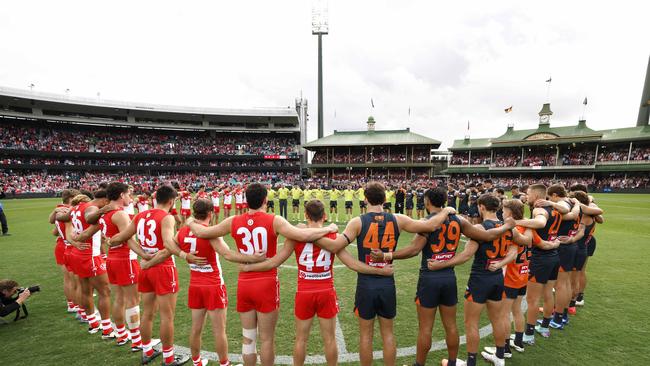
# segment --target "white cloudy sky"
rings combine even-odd
[[[545,80],[552,74],[551,99],[555,124],[574,124],[582,112],[582,98],[589,97],[587,120],[591,128],[609,128],[635,125],[650,48],[649,5],[647,1],[590,2],[570,1],[359,1],[329,0],[330,34],[324,39],[325,133],[338,129],[364,128],[372,97],[375,103],[374,115],[380,129],[410,127],[417,132],[444,141],[443,147],[463,136],[470,119],[472,137],[488,137],[501,134],[511,120],[519,129],[536,127],[536,115],[547,94]],[[316,135],[316,39],[311,34],[311,0],[242,1],[5,1],[0,12],[0,85],[23,88],[34,82],[37,90],[62,93],[68,87],[71,95],[94,97],[99,90],[102,98],[181,105],[221,107],[288,106],[301,93],[310,101],[310,141]],[[513,115],[506,116],[502,109],[513,104]]]

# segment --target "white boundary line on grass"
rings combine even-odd
[[[359,353],[352,353],[342,352],[343,348],[339,346],[339,351],[338,362],[360,362]],[[402,347],[397,349],[397,357],[404,357],[416,355],[416,346]],[[305,364],[325,364],[326,360],[324,355],[308,355],[305,360]],[[287,355],[276,355],[275,360],[275,364],[282,365],[293,365],[293,356]],[[444,339],[433,343],[430,352],[446,349],[446,344]],[[213,361],[219,361],[218,355],[214,352],[210,352],[201,350],[201,354],[202,358],[206,358]],[[492,325],[487,325],[479,330],[480,339],[492,334]],[[187,347],[175,345],[175,353],[182,354],[190,355],[191,351]],[[240,354],[229,354],[228,357],[231,362],[239,363],[243,362]],[[380,349],[379,351],[373,351],[373,360],[379,360],[383,359],[383,353]],[[460,345],[466,344],[466,335],[460,336]],[[337,336],[337,346],[339,341]]]

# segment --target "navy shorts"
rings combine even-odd
[[[330,201],[330,208],[337,208],[337,203],[339,202],[335,201]]]
[[[526,295],[527,286],[524,286],[520,288],[513,288],[505,286],[504,289],[505,294],[506,298],[511,299],[517,299],[517,297]]]
[[[459,205],[459,213],[463,215],[467,215],[469,212],[469,206],[465,205],[461,205],[460,207]]]
[[[424,210],[424,204],[422,203],[417,203],[416,208],[418,210]]]
[[[359,201],[359,207],[362,208],[366,208],[366,204],[365,201]]]
[[[559,246],[558,251],[560,259],[560,271],[565,272],[569,272],[573,270],[574,266],[577,249],[577,244],[573,243],[574,244],[563,244]]]
[[[593,256],[596,249],[596,238],[592,236],[587,246],[588,254],[589,257]]]
[[[418,280],[415,303],[425,308],[434,308],[440,305],[447,306],[456,306],[458,301],[457,292],[457,283],[455,275],[445,275],[443,276],[431,274],[421,274]]]
[[[402,202],[396,202],[395,209],[397,214],[398,213],[403,214],[404,210],[404,203]]]
[[[394,285],[389,286],[371,287],[357,286],[355,297],[355,306],[354,310],[356,315],[363,319],[368,320],[374,319],[377,316],[388,319],[393,319],[396,315],[396,290]]]
[[[407,210],[412,210],[414,207],[414,205],[412,201],[406,201],[406,205],[405,206]]]
[[[545,284],[549,281],[553,281],[557,280],[560,263],[559,256],[533,257],[530,259],[529,268],[529,281],[538,283]]]
[[[479,217],[480,215],[477,206],[470,206],[468,210],[468,216],[471,217]]]
[[[353,202],[351,201],[345,201],[345,208],[348,209],[352,209],[353,207]]]
[[[576,253],[574,263],[573,269],[576,271],[580,271],[583,269],[587,259],[588,255],[588,251],[587,247],[581,244],[578,244]]]
[[[383,208],[385,209],[389,209],[389,211],[392,207],[392,203],[388,202],[386,202],[383,204]]]
[[[267,201],[267,208],[274,208],[274,201],[270,200],[272,201]]]
[[[504,293],[504,278],[502,272],[497,272],[494,274],[490,274],[475,276],[477,275],[470,275],[465,293],[465,298],[469,301],[480,304],[483,304],[487,301],[501,301]]]
[[[293,199],[292,202],[292,207],[299,207],[300,201],[299,199]]]

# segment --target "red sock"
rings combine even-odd
[[[225,360],[220,360],[220,366],[230,366],[230,362],[229,359],[226,358]]]
[[[113,330],[110,319],[102,319],[101,321],[102,333],[105,335],[107,335],[113,332]]]
[[[152,354],[153,356],[154,351],[151,345],[151,339],[150,341],[146,343],[142,342],[142,349],[145,356],[150,357]]]
[[[163,347],[163,354],[164,362],[165,364],[169,364],[173,362],[174,360],[174,352],[173,345],[172,347],[166,348]]]
[[[201,366],[202,364],[201,360],[201,356],[199,355],[195,357],[192,357],[193,365],[194,366]]]
[[[90,327],[93,328],[99,327],[99,322],[96,318],[96,316],[94,312],[93,314],[89,315],[87,315],[87,319]]]
[[[130,332],[131,337],[132,347],[141,347],[142,345],[141,337],[139,327],[137,328],[131,329],[129,330]]]

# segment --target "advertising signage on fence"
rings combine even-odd
[[[285,155],[264,155],[264,159],[267,160],[282,160],[287,159],[287,156]]]

